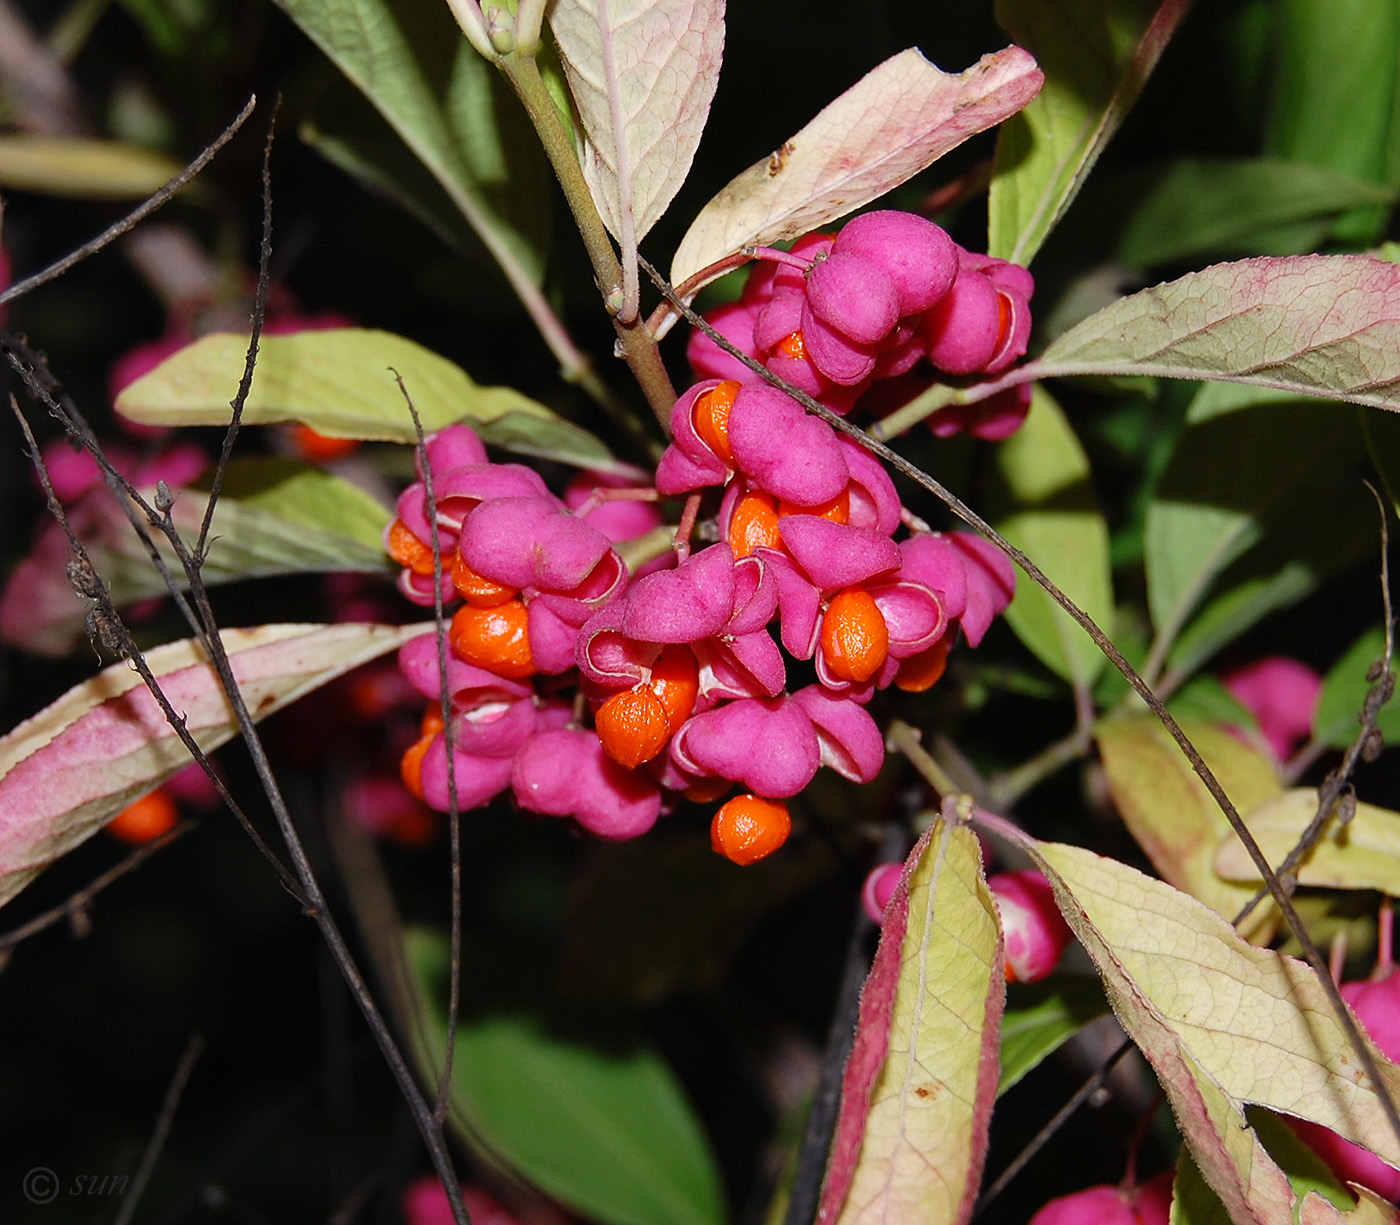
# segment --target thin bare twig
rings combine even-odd
[[[210,529],[234,445],[240,429],[242,413],[250,392],[255,370],[260,338],[265,320],[270,281],[272,206],[270,162],[281,99],[279,95],[275,101],[264,148],[262,171],[262,190],[263,212],[258,275],[253,306],[251,331],[244,370],[235,398],[231,403],[232,415],[224,436],[194,551],[196,564],[202,566],[206,554]]]
[[[69,569],[69,576],[79,594],[94,602],[88,619],[89,631],[108,648],[129,661],[139,674],[173,730],[215,788],[220,798],[232,813],[277,875],[280,883],[304,906],[305,898],[295,878],[261,837],[201,747],[188,730],[183,717],[174,709],[113,604],[109,593],[94,568],[82,542],[74,532],[54,492],[44,461],[28,424],[12,395],[11,406],[29,446],[31,458],[46,496],[48,508],[64,532],[74,556]]]
[[[13,284],[0,293],[0,304],[10,301],[60,276],[78,263],[95,254],[133,228],[147,216],[156,211],[193,180],[236,133],[254,110],[257,101],[255,94],[225,130],[182,171],[130,213],[97,236],[41,271]]]
[[[205,1046],[204,1038],[196,1032],[192,1037],[172,1077],[153,1131],[129,1191],[124,1197],[113,1225],[128,1225],[135,1213],[166,1142],[180,1101],[194,1067]]]
[[[95,897],[118,879],[134,870],[155,854],[197,826],[195,820],[184,820],[162,835],[135,848],[119,862],[99,875],[90,883],[70,896],[66,901],[44,912],[18,927],[0,936],[0,969],[6,963],[13,949],[21,942],[66,918],[75,919],[87,911]]]
[[[1352,781],[1357,766],[1363,761],[1373,761],[1383,744],[1377,723],[1381,709],[1393,694],[1396,682],[1392,666],[1394,651],[1394,620],[1389,582],[1388,557],[1388,516],[1384,502],[1370,482],[1365,482],[1376,501],[1380,515],[1380,577],[1385,639],[1382,657],[1373,663],[1367,678],[1370,683],[1359,718],[1360,730],[1345,752],[1341,763],[1327,775],[1318,789],[1319,798],[1316,812],[1292,849],[1276,870],[1278,876],[1296,885],[1293,874],[1298,865],[1320,837],[1325,826],[1335,812],[1341,825],[1347,824],[1354,813],[1356,802]],[[1238,926],[1268,894],[1261,890],[1245,904],[1233,921]]]
[[[455,734],[451,696],[449,688],[445,614],[443,599],[443,562],[432,470],[420,417],[399,372],[391,369],[413,421],[419,465],[423,474],[423,513],[429,525],[433,563],[435,632],[440,700],[447,768],[450,844],[450,876],[451,886],[449,995],[444,1057],[437,1088],[434,1116],[440,1126],[444,1123],[450,1107],[452,1071],[459,1006],[462,931],[461,908],[461,837],[455,761]]]

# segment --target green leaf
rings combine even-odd
[[[149,197],[182,171],[183,166],[165,154],[140,146],[108,141],[21,134],[0,135],[0,187],[68,198],[125,200]]]
[[[1377,526],[1375,503],[1362,486],[1348,481],[1319,480],[1268,520],[1265,539],[1221,574],[1211,595],[1180,636],[1167,658],[1170,668],[1180,674],[1189,674],[1268,614],[1292,605],[1318,589],[1328,578],[1374,552]],[[1318,506],[1326,506],[1327,514],[1316,513]]]
[[[1316,505],[1335,505],[1334,479],[1359,453],[1359,440],[1352,420],[1328,406],[1294,401],[1231,412],[1191,425],[1182,435],[1146,514],[1145,557],[1150,611],[1159,642],[1175,643],[1191,615],[1201,607],[1224,571],[1271,532],[1288,540],[1282,571],[1292,576],[1283,591],[1261,591],[1259,574],[1242,574],[1225,590],[1235,601],[1216,606],[1210,642],[1236,634],[1287,596],[1307,590],[1310,556],[1298,553],[1299,532],[1324,536],[1324,560],[1337,557],[1337,537],[1328,522],[1317,525]],[[1201,658],[1204,649],[1199,640],[1193,658]]]
[[[1114,609],[1109,557],[1109,534],[1093,488],[1088,459],[1059,407],[1046,391],[1037,385],[1026,424],[996,450],[996,476],[990,492],[991,519],[998,529],[1044,569],[1047,575],[1107,632],[1111,632]],[[1106,660],[1092,640],[1039,586],[1021,573],[1006,619],[1015,633],[1055,673],[1077,685],[1090,686]]]
[[[1368,256],[1258,257],[1215,266],[1121,299],[1060,334],[1022,374],[1037,378],[1077,375],[1153,375],[1161,377],[1223,380],[1400,410],[1400,267]]]
[[[1281,1117],[1259,1107],[1248,1107],[1245,1115],[1271,1157],[1284,1172],[1295,1195],[1300,1199],[1314,1191],[1338,1209],[1349,1213],[1356,1201],[1326,1163],[1306,1145]]]
[[[999,1096],[1009,1090],[1037,1065],[1088,1024],[1107,1013],[1108,1007],[1098,978],[1083,974],[1055,974],[1035,984],[1009,984],[1007,1004],[1001,1027],[1001,1077],[997,1092]]]
[[[968,1220],[978,1190],[995,1090],[999,1023],[1004,1002],[1003,947],[994,901],[981,873],[980,849],[970,827],[949,825],[940,819],[931,826],[911,853],[887,909],[875,960],[863,990],[856,1039],[846,1067],[838,1124],[817,1219],[844,1225],[881,1221],[945,1225]]]
[[[110,818],[189,764],[191,757],[138,675],[124,660],[100,672],[0,739],[0,905],[15,895],[46,866],[97,832]],[[431,626],[394,627],[359,623],[332,625],[272,625],[222,631],[220,635],[248,709],[259,720],[357,666],[397,648]],[[144,659],[193,738],[207,753],[239,733],[227,700],[201,646],[192,638],[147,650]]]
[[[1155,717],[1145,715],[1101,720],[1095,732],[1111,796],[1129,832],[1164,879],[1230,918],[1254,895],[1255,889],[1221,880],[1214,867],[1217,846],[1233,832],[1226,819],[1178,746]],[[1283,791],[1265,755],[1237,740],[1222,726],[1186,720],[1180,724],[1240,812],[1248,812]],[[1277,911],[1271,904],[1256,908],[1249,935],[1266,936],[1278,923]]]
[[[999,136],[989,199],[989,254],[1027,265],[1068,207],[1098,157],[1140,92],[1187,5],[1177,0],[997,0],[996,20],[1038,60],[1047,78],[1039,97],[1004,123]]]
[[[459,366],[403,337],[381,331],[347,328],[262,337],[254,382],[243,415],[244,425],[301,422],[328,436],[413,443],[417,438],[404,393],[412,399],[426,433],[464,419],[488,439],[527,453],[602,470],[633,474],[630,466],[617,464],[600,441],[512,388],[479,386]],[[231,333],[216,333],[196,341],[123,390],[117,401],[118,411],[133,420],[159,425],[228,424],[230,403],[243,372],[247,339]]]
[[[279,0],[280,6],[369,99],[431,173],[498,259],[511,259],[538,284],[543,272],[551,182],[539,145],[520,108],[497,72],[466,43],[446,6],[431,0]]]
[[[1359,637],[1326,675],[1314,718],[1313,735],[1316,742],[1335,748],[1345,748],[1354,741],[1360,730],[1360,719],[1367,692],[1372,683],[1366,679],[1371,665],[1384,657],[1384,628],[1376,626]],[[1385,738],[1391,744],[1400,739],[1400,703],[1393,699],[1380,708],[1376,724]]]
[[[1359,802],[1350,821],[1343,826],[1335,814],[1329,817],[1314,845],[1296,868],[1300,885],[1329,889],[1376,890],[1391,895],[1400,894],[1400,813]],[[1319,795],[1315,788],[1295,788],[1272,798],[1243,815],[1266,858],[1273,864],[1281,863],[1293,850],[1318,811]],[[1214,861],[1215,871],[1225,880],[1247,882],[1256,887],[1262,878],[1240,843],[1232,836],[1220,844]]]
[[[394,202],[429,228],[442,242],[456,249],[479,252],[482,258],[489,258],[479,239],[442,186],[369,101],[342,76],[336,73],[317,97],[299,127],[300,138],[330,162]]]
[[[226,472],[213,529],[217,534],[221,526],[220,517],[233,501],[243,510],[276,517],[284,521],[358,542],[371,553],[358,555],[356,569],[377,561],[383,553],[382,533],[394,515],[372,496],[338,475],[297,460],[282,458],[249,458],[232,461]]]
[[[1394,191],[1345,174],[1299,162],[1258,159],[1179,159],[1165,166],[1114,180],[1111,195],[1106,187],[1102,206],[1122,212],[1122,200],[1137,200],[1117,241],[1117,260],[1132,267],[1145,268],[1207,255],[1268,253],[1257,244],[1257,235],[1272,226],[1324,216],[1332,216],[1360,205],[1388,205],[1394,200]]]
[[[722,1189],[704,1134],[669,1067],[650,1046],[618,1034],[616,1026],[591,1025],[573,1009],[575,1015],[546,1017],[518,1012],[488,1015],[465,1022],[457,1031],[452,1074],[452,1116],[519,1173],[574,1211],[607,1225],[718,1225],[725,1220]],[[407,952],[424,1016],[432,1018],[424,1049],[428,1069],[440,1067],[444,1052],[442,1011],[435,1006],[446,967],[447,939],[420,929],[408,933]]]
[[[273,575],[339,571],[392,572],[379,535],[392,516],[371,497],[337,476],[288,460],[235,461],[214,518],[202,572],[205,584],[216,585]],[[32,556],[17,571],[26,592],[22,608],[7,602],[0,606],[6,640],[40,654],[65,655],[83,640],[88,606],[75,593],[66,576],[67,540],[55,523],[44,531]],[[139,537],[105,489],[92,492],[69,511],[70,520],[117,607],[168,594],[166,585]],[[201,490],[178,490],[171,518],[187,542],[196,541],[208,501]],[[151,532],[160,554],[182,588],[187,585],[179,560],[163,534]]]
[[[1380,184],[1396,185],[1394,100],[1400,63],[1395,50],[1400,41],[1400,9],[1390,0],[1283,0],[1276,5],[1278,34],[1272,105],[1265,146],[1271,155],[1310,163]],[[1332,230],[1336,240],[1362,244],[1375,240],[1389,211],[1384,208],[1369,208],[1353,214]]]

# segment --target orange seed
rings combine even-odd
[[[325,462],[341,458],[354,452],[361,445],[357,439],[334,437],[323,434],[304,424],[296,424],[290,428],[290,441],[293,447],[302,458],[310,462]]]
[[[795,360],[804,360],[807,356],[805,348],[805,339],[801,330],[797,330],[780,340],[774,348],[774,352],[782,356]]]
[[[778,516],[782,517],[795,514],[813,515],[840,524],[846,524],[849,519],[850,500],[848,490],[844,490],[834,498],[817,506],[802,506],[784,499],[778,506]]]
[[[923,692],[932,687],[943,675],[951,645],[952,635],[946,636],[924,651],[902,661],[894,682],[895,686],[905,692]]]
[[[406,751],[401,760],[401,778],[408,791],[418,800],[423,801],[422,774],[423,760],[437,733],[426,733]]]
[[[727,467],[734,467],[733,456],[728,437],[728,422],[730,411],[740,387],[738,381],[726,380],[697,398],[692,409],[692,419],[697,435]]]
[[[453,585],[460,595],[471,605],[484,608],[504,604],[518,594],[517,590],[483,576],[470,567],[458,552],[452,562],[450,575]]]
[[[787,807],[780,802],[745,794],[728,801],[717,811],[711,825],[712,849],[743,867],[754,863],[779,849],[789,837],[791,821]]]
[[[823,621],[821,636],[821,648],[830,672],[843,679],[859,683],[868,680],[880,670],[888,655],[889,635],[885,620],[873,598],[863,588],[853,587],[842,591],[831,601]]]
[[[483,609],[467,604],[454,615],[449,636],[454,653],[464,661],[489,670],[503,677],[519,679],[532,675],[536,671],[531,654],[528,632],[528,613],[522,600],[515,598],[500,605]]]
[[[601,705],[595,714],[595,729],[604,750],[611,758],[626,769],[633,769],[657,756],[668,741],[670,734],[665,706],[649,688],[641,686],[635,689],[614,694]]]
[[[395,519],[389,530],[386,545],[386,549],[391,559],[420,576],[431,576],[434,570],[432,549],[417,538],[400,519]]]
[[[675,644],[665,647],[652,666],[650,690],[660,703],[665,713],[668,739],[675,734],[692,713],[698,690],[698,666],[694,654],[684,645]]]
[[[106,825],[108,832],[122,841],[136,845],[148,843],[166,833],[178,823],[179,815],[176,804],[164,791],[157,789],[140,798],[123,810]]]
[[[737,558],[748,555],[758,547],[781,548],[781,539],[778,528],[779,513],[771,496],[759,492],[744,493],[735,506],[730,519],[728,542]]]

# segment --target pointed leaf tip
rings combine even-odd
[[[717,84],[724,39],[724,0],[560,0],[551,7],[549,21],[584,132],[583,171],[594,201],[611,233],[622,242],[630,230],[633,243],[640,241],[666,209],[687,176],[707,120]]]
[[[1053,341],[1035,364],[1037,377],[1089,374],[1142,375],[1237,382],[1400,411],[1400,267],[1365,255],[1259,257],[1217,265],[1126,297],[1089,317]]]
[[[0,905],[18,893],[42,868],[94,834],[112,816],[188,764],[190,756],[136,672],[123,661],[100,672],[0,739]],[[401,627],[350,623],[335,625],[284,624],[222,631],[221,637],[249,711],[259,720],[325,683],[431,629],[430,623]],[[207,753],[237,735],[236,723],[213,670],[195,639],[187,639],[152,649],[144,656],[173,708],[185,717],[187,730]]]
[[[981,874],[980,849],[970,829],[938,821],[912,851],[887,911],[879,948],[862,997],[856,1043],[847,1065],[839,1122],[817,1221],[844,1224],[905,1222],[935,1225],[967,1221],[978,1189],[998,1075],[998,1035],[1004,1000],[1003,951],[994,903]]]
[[[834,101],[772,155],[737,176],[702,209],[678,247],[671,269],[672,282],[678,285],[707,266],[751,244],[765,245],[796,238],[862,207],[902,183],[975,134],[994,126],[1026,105],[1039,91],[1044,78],[1031,55],[1014,45],[987,56],[961,74],[944,73],[911,47],[888,59]]]

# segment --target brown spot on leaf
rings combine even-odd
[[[795,150],[791,141],[787,141],[770,156],[767,167],[767,172],[770,178],[775,177],[782,171]]]
[[[935,1082],[928,1082],[915,1086],[914,1093],[919,1097],[923,1099],[929,1099],[934,1098],[940,1093],[940,1086]]]

